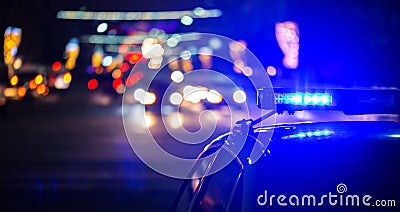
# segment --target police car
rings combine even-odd
[[[258,107],[262,109],[271,109],[268,103],[273,100],[277,107],[259,119],[238,121],[232,131],[220,136],[204,149],[198,159],[217,153],[212,159],[194,164],[189,179],[184,181],[171,207],[171,211],[358,211],[381,210],[399,211],[400,192],[400,124],[398,116],[400,112],[400,90],[392,89],[295,89],[276,88],[258,90]],[[339,111],[347,115],[363,115],[376,114],[371,117],[384,117],[360,121],[343,121],[313,122],[282,124],[254,127],[258,123],[272,115],[287,112],[292,115],[304,110],[311,111]],[[231,162],[221,170],[212,174],[207,175],[219,161],[226,159],[226,155],[231,155]],[[244,138],[245,143],[238,155],[232,154],[237,143]],[[254,154],[262,156],[256,161],[251,161]]]

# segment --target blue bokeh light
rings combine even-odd
[[[333,132],[333,131],[326,129],[322,129],[324,130],[319,130],[303,132],[301,132],[288,136],[291,138],[300,138],[313,137],[328,136],[334,133]]]

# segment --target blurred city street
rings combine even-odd
[[[77,96],[74,90],[79,88],[72,87],[70,92],[54,97],[58,101],[50,102],[33,102],[29,104],[9,104],[6,112],[1,114],[0,125],[2,130],[0,146],[0,190],[1,202],[10,210],[41,210],[49,211],[94,210],[99,211],[120,210],[124,211],[135,210],[145,211],[166,210],[171,204],[182,181],[159,174],[142,163],[132,149],[126,136],[124,130],[121,112],[121,99],[114,99],[114,103],[108,106],[94,105],[89,99],[89,92],[84,92]],[[197,148],[190,152],[172,143],[173,139],[167,136],[167,132],[161,128],[160,115],[154,115],[153,135],[172,152],[178,155],[189,157],[194,157],[200,152],[201,148]],[[299,113],[298,117],[292,116],[281,116],[277,122],[301,121],[313,119],[318,121],[318,115]],[[212,138],[230,129],[228,125],[219,123]],[[186,127],[195,128],[196,123],[193,119]],[[333,114],[331,120],[340,120],[340,116]],[[323,117],[326,121],[330,116],[326,114]]]
[[[50,211],[93,210],[100,211],[121,210],[125,211],[132,210],[151,211],[168,209],[181,181],[166,177],[151,170],[137,159],[128,142],[123,128],[120,107],[100,107],[90,106],[77,98],[73,105],[66,100],[55,103],[45,103],[34,105],[11,105],[7,114],[1,116],[0,123],[2,130],[0,149],[0,192],[2,208],[21,211],[31,210]]]
[[[19,211],[165,211],[169,209],[183,180],[165,176],[151,169],[133,149],[131,137],[140,145],[145,146],[145,134],[149,131],[162,149],[178,158],[193,159],[216,137],[230,130],[234,122],[244,118],[256,120],[266,111],[275,109],[277,98],[275,94],[265,97],[273,107],[258,108],[257,90],[261,88],[291,88],[295,91],[316,88],[321,95],[305,93],[304,98],[297,93],[280,96],[294,105],[323,109],[318,111],[300,111],[271,117],[261,124],[308,122],[398,120],[398,116],[393,114],[375,115],[345,115],[340,111],[324,111],[328,105],[334,107],[336,103],[346,104],[346,100],[334,99],[327,89],[400,88],[400,64],[398,60],[400,25],[400,7],[396,1],[353,0],[341,1],[242,0],[232,4],[231,0],[149,1],[85,1],[15,0],[0,4],[0,32],[5,35],[0,40],[1,55],[0,64],[0,210]],[[202,127],[213,130],[203,142],[191,145],[192,139],[179,139],[171,135],[171,131],[183,129],[191,133],[201,131]],[[149,148],[146,154],[153,160],[168,163]]]

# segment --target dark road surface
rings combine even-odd
[[[119,104],[108,107],[91,106],[79,101],[66,103],[61,101],[56,103],[12,104],[8,105],[7,112],[0,115],[0,207],[0,211],[164,211],[168,209],[182,181],[161,175],[148,168],[137,158],[129,144],[124,132]]]

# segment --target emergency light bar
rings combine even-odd
[[[275,93],[275,98],[276,104],[282,104],[303,105],[316,105],[320,106],[331,105],[332,103],[332,98],[330,94],[328,93],[307,93],[309,92],[304,93],[300,92],[295,92],[297,93]]]
[[[257,106],[262,109],[272,109],[273,103],[274,101],[276,108],[276,112],[280,114],[287,110],[292,115],[295,111],[308,110],[337,110],[349,115],[374,114],[400,114],[400,89],[302,89],[280,88],[263,88],[258,90]]]
[[[283,139],[298,138],[303,139],[301,138],[313,137],[330,136],[328,135],[334,134],[334,132],[330,130],[326,129],[322,130],[310,131],[305,132],[301,132],[287,136],[283,137]]]

